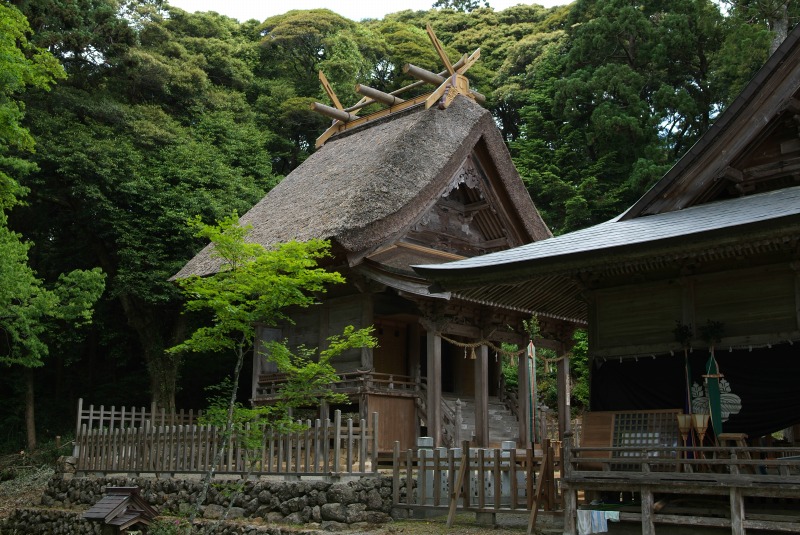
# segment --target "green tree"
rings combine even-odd
[[[33,369],[42,366],[48,353],[48,335],[55,336],[53,332],[90,322],[94,302],[98,299],[104,288],[104,275],[97,269],[87,271],[77,270],[59,276],[53,288],[47,288],[28,263],[29,243],[24,242],[19,234],[9,229],[7,211],[19,203],[26,191],[11,174],[32,172],[35,167],[20,156],[9,156],[10,150],[33,151],[34,141],[28,130],[21,125],[24,108],[19,99],[20,94],[28,87],[46,89],[58,78],[63,77],[63,70],[52,55],[30,44],[27,39],[30,29],[25,17],[13,6],[0,4],[0,79],[0,336],[3,341],[0,351],[0,363],[6,366],[21,366],[25,371],[25,415],[28,449],[36,449]]]
[[[544,54],[517,84],[531,89],[526,106],[521,111],[522,124],[519,137],[512,146],[520,171],[527,181],[533,198],[539,201],[554,232],[561,233],[590,225],[613,217],[639,197],[656,180],[708,129],[714,116],[725,104],[726,90],[713,74],[719,60],[724,31],[723,17],[711,0],[684,0],[669,2],[632,3],[622,0],[580,0],[572,6],[564,32],[538,44]]]
[[[49,279],[60,272],[100,265],[108,275],[108,292],[101,304],[93,343],[101,345],[85,351],[113,355],[120,367],[126,362],[145,362],[151,399],[166,409],[174,408],[181,363],[180,357],[163,351],[183,338],[189,326],[180,314],[180,293],[168,280],[201,246],[184,224],[187,218],[198,213],[210,221],[233,209],[245,211],[275,184],[268,147],[273,135],[251,103],[259,46],[257,38],[245,33],[235,20],[214,14],[191,15],[179,10],[172,10],[168,17],[141,1],[142,17],[119,20],[133,36],[126,46],[108,46],[104,33],[88,34],[83,48],[103,50],[102,63],[67,64],[69,78],[48,94],[28,95],[28,124],[41,143],[33,158],[40,170],[27,176],[24,184],[33,191],[28,205],[13,215],[12,226],[37,244],[30,250],[31,263]],[[86,26],[93,20],[87,11],[84,22],[57,18],[58,11],[48,17],[48,42],[59,51],[71,41],[73,25]],[[46,4],[31,0],[26,6],[37,14]],[[137,384],[136,391],[148,390]]]
[[[199,217],[191,222],[199,237],[209,239],[214,247],[213,256],[221,261],[220,271],[209,277],[194,276],[181,280],[179,284],[187,299],[185,307],[187,312],[201,312],[210,315],[210,323],[195,330],[185,341],[170,349],[171,353],[192,352],[222,352],[232,354],[236,360],[228,391],[215,405],[217,417],[224,425],[226,438],[246,423],[282,430],[292,428],[290,409],[311,404],[330,397],[330,384],[338,379],[330,362],[332,358],[351,348],[376,346],[369,327],[358,331],[349,326],[342,335],[329,338],[329,346],[320,351],[317,360],[306,354],[294,355],[283,343],[273,342],[266,348],[267,354],[289,378],[281,391],[281,399],[275,406],[246,410],[236,404],[240,372],[246,356],[254,351],[257,325],[275,326],[290,319],[286,312],[287,307],[307,307],[316,303],[316,295],[324,292],[327,285],[344,282],[342,275],[317,266],[318,260],[329,255],[329,243],[321,240],[280,244],[268,250],[259,245],[244,241],[249,228],[239,226],[234,215],[213,226],[205,225]],[[204,491],[199,494],[194,515],[203,502],[213,473],[213,468],[206,475]],[[211,467],[216,466],[224,453],[223,447]]]
[[[478,0],[437,0],[432,6],[432,8],[452,9],[456,11],[466,12],[470,12],[480,8],[481,7],[490,7],[488,1],[484,1],[482,6]]]

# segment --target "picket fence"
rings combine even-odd
[[[79,404],[79,428],[75,438],[76,473],[115,473],[142,474],[206,473],[211,467],[218,474],[254,475],[315,476],[363,475],[377,471],[378,445],[378,414],[373,413],[370,425],[363,419],[356,423],[349,418],[343,422],[340,410],[335,411],[333,419],[297,421],[304,428],[298,432],[282,433],[266,428],[254,434],[259,437],[260,447],[247,447],[236,434],[225,438],[224,430],[215,426],[198,424],[194,413],[168,415],[128,409],[98,410],[91,406],[87,411]],[[247,428],[248,435],[252,436],[252,429]],[[223,445],[224,453],[217,456]]]

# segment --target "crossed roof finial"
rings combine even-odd
[[[355,85],[355,92],[363,96],[357,104],[344,108],[323,72],[319,70],[319,79],[334,107],[318,103],[312,105],[313,110],[334,119],[333,124],[316,140],[316,147],[321,147],[332,135],[406,109],[424,102],[426,110],[438,102],[439,108],[447,108],[459,94],[481,103],[485,102],[485,96],[470,89],[469,82],[465,74],[480,57],[480,48],[476,49],[470,56],[463,55],[456,64],[452,64],[441,43],[436,36],[430,24],[425,28],[431,41],[446,70],[437,74],[409,63],[403,67],[403,72],[419,80],[390,93],[359,84]],[[402,93],[425,84],[438,85],[434,91],[406,100],[396,96]],[[375,103],[385,105],[386,108],[362,117],[357,114],[359,110]]]

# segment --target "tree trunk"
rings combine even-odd
[[[773,32],[773,40],[770,49],[770,54],[773,54],[788,35],[788,27],[789,23],[788,18],[788,0],[779,0],[778,4],[773,7],[770,14],[769,22],[770,28]]]
[[[34,378],[33,369],[28,367],[24,372],[26,389],[25,394],[25,418],[27,445],[27,449],[31,451],[35,450],[37,446],[36,436],[34,404],[35,399],[34,394]]]
[[[168,412],[174,411],[178,376],[181,360],[180,356],[165,353],[168,338],[173,346],[185,337],[186,319],[182,314],[177,314],[177,319],[170,318],[168,311],[155,309],[131,295],[121,295],[120,299],[129,324],[136,331],[142,350],[142,354],[149,374],[151,401]],[[164,325],[171,326],[171,331],[168,337]]]

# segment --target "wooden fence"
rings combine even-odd
[[[96,408],[92,403],[85,408],[83,399],[79,397],[76,425],[76,436],[80,435],[84,427],[88,431],[99,429],[107,429],[112,431],[116,429],[138,428],[146,425],[159,426],[197,425],[202,415],[202,411],[182,410],[175,413],[168,413],[163,409],[157,410],[154,402],[149,408],[141,407],[114,407],[106,408],[103,404]]]
[[[459,448],[422,448],[401,451],[397,442],[393,455],[393,499],[395,507],[403,507],[411,509],[440,508],[448,507],[467,511],[497,513],[504,512],[528,512],[533,507],[542,507],[546,510],[552,510],[558,506],[554,475],[558,463],[551,447],[545,446],[545,455],[535,455],[534,450],[500,449],[484,449],[470,448],[467,441]]]
[[[363,419],[355,425],[351,418],[342,423],[341,412],[337,410],[333,419],[299,422],[305,430],[292,433],[279,433],[269,429],[255,433],[260,440],[260,447],[246,447],[236,434],[225,440],[223,429],[217,427],[197,424],[173,424],[161,423],[179,419],[177,415],[158,420],[155,424],[149,419],[101,419],[92,417],[81,423],[76,438],[76,470],[79,474],[119,472],[130,473],[205,473],[213,466],[216,473],[237,474],[300,476],[318,476],[361,475],[377,471],[378,437],[378,415],[374,412],[370,427]],[[224,446],[224,452],[215,465],[219,452]],[[103,426],[93,424],[105,421]],[[120,413],[131,414],[123,409]]]

